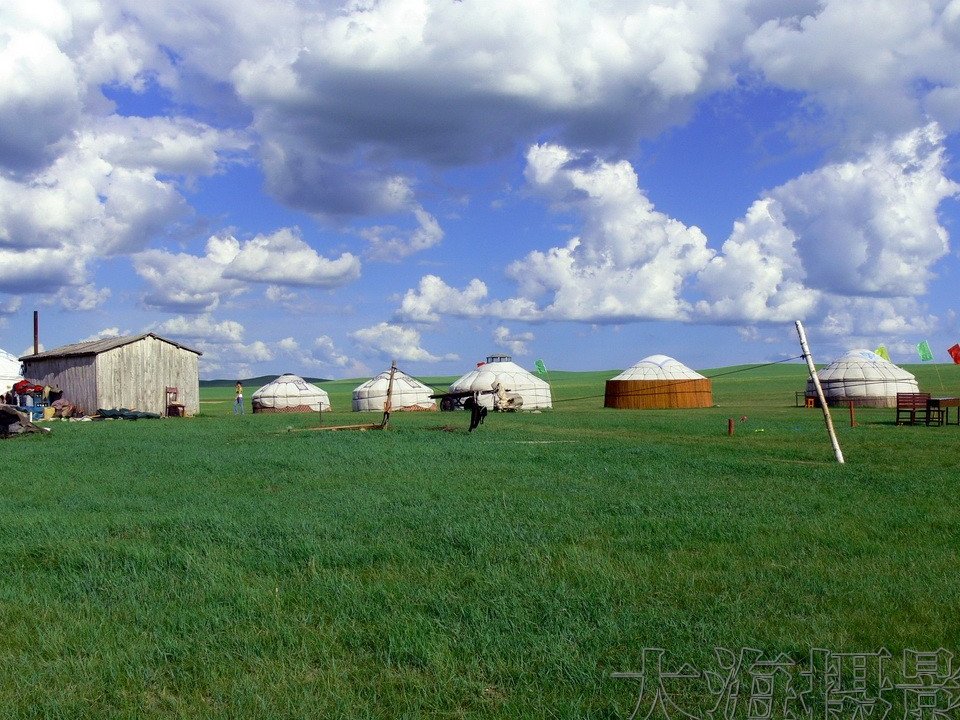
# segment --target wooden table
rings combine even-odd
[[[945,423],[949,424],[950,411],[949,408],[954,407],[958,408],[956,415],[957,417],[956,424],[960,427],[960,397],[931,397],[928,402],[928,407],[932,408],[936,407],[942,409],[945,413]]]

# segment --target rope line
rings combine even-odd
[[[801,355],[751,366],[747,366],[710,375],[705,375],[704,379],[712,379],[742,372],[751,371],[804,358],[805,356]],[[659,394],[672,387],[688,383],[695,379],[691,378],[672,382],[667,382],[657,387],[655,391],[647,390],[626,391],[617,393],[617,397],[623,397],[640,396],[650,394]],[[603,398],[607,395],[605,394],[552,400],[554,405],[559,403]]]
[[[801,354],[779,360],[747,366],[703,376],[704,378],[709,380],[735,374],[752,371],[798,360],[805,359],[805,355]],[[656,389],[643,389],[618,392],[616,397],[626,397],[661,394],[673,387],[689,383],[695,378],[671,381],[658,385]],[[850,384],[858,386],[885,384],[899,381],[895,378],[875,379],[842,379],[820,380],[823,386]],[[553,399],[552,403],[556,405],[561,403],[606,398],[606,393],[598,395],[580,396],[571,398]],[[433,389],[433,384],[424,382],[415,376],[405,373],[409,377],[416,380]]]

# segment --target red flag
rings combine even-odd
[[[948,349],[948,352],[953,360],[955,364],[960,364],[960,343],[958,343]]]

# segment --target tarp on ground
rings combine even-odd
[[[6,438],[28,433],[50,433],[49,429],[39,427],[32,422],[29,414],[20,411],[15,407],[8,405],[0,405],[0,438]]]

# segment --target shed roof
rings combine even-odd
[[[152,332],[136,335],[130,335],[89,341],[67,345],[38,353],[25,355],[20,357],[20,361],[76,356],[96,355],[125,345],[137,342],[148,336],[202,356],[202,352],[162,337]]]

